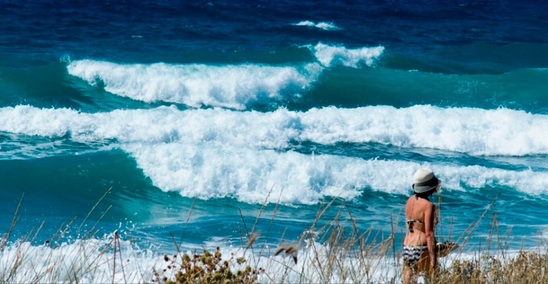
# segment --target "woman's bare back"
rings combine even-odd
[[[427,244],[426,233],[426,229],[425,222],[429,220],[425,220],[425,215],[433,215],[434,206],[429,200],[415,196],[411,196],[408,200],[406,206],[405,214],[406,218],[407,229],[407,233],[406,237],[404,241],[404,245],[409,246],[421,246]],[[433,220],[430,220],[429,226],[433,234],[433,227],[434,223]]]

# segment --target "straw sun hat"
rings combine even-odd
[[[416,171],[413,177],[413,184],[412,186],[415,193],[425,193],[439,185],[441,181],[437,178],[431,170],[423,168],[421,168]]]

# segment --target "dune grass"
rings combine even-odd
[[[115,232],[108,236],[99,238],[95,235],[94,226],[83,234],[84,238],[69,245],[60,242],[68,228],[75,225],[73,220],[59,229],[58,233],[45,244],[37,245],[33,243],[40,228],[30,232],[26,238],[11,240],[19,215],[20,202],[9,230],[3,236],[0,243],[0,282],[5,283],[196,283],[401,283],[402,261],[396,241],[400,220],[389,215],[392,232],[387,235],[374,228],[361,231],[349,208],[342,202],[334,206],[335,199],[328,203],[319,205],[316,217],[309,229],[304,232],[298,240],[287,241],[282,238],[276,247],[262,242],[263,237],[256,229],[266,202],[262,206],[253,225],[248,227],[242,215],[243,234],[240,247],[227,251],[217,247],[183,252],[173,240],[174,253],[167,255],[146,255],[155,262],[140,262],[144,255],[132,254],[130,241],[124,240]],[[512,251],[508,249],[512,233],[499,234],[496,216],[489,205],[483,215],[455,240],[460,246],[446,258],[440,258],[439,273],[431,276],[420,276],[415,280],[421,283],[548,283],[548,244],[543,236],[538,236],[538,246],[533,249]],[[483,248],[468,250],[468,243],[482,219],[492,213],[490,233]],[[337,209],[337,214],[325,222],[324,218],[328,209]],[[269,221],[276,222],[275,209]],[[191,217],[192,208],[190,208],[188,222]]]
[[[237,259],[238,264],[249,263],[244,270],[237,270],[243,278],[238,279],[238,283],[401,283],[402,260],[395,239],[399,221],[390,216],[392,231],[385,239],[380,232],[372,228],[360,232],[350,210],[344,204],[338,207],[338,215],[321,227],[317,227],[326,211],[333,206],[334,200],[328,204],[320,205],[316,218],[309,229],[295,243],[282,243],[272,252],[259,245],[257,253],[245,255],[245,252],[254,246],[259,237],[254,230],[248,231],[246,244],[242,246],[243,256]],[[496,215],[491,209],[497,198],[495,198],[476,222],[472,223],[455,241],[459,245],[457,249],[446,257],[439,259],[439,272],[434,275],[420,275],[413,280],[420,283],[548,283],[548,244],[546,238],[539,235],[537,248],[530,250],[509,250],[511,240],[509,231],[504,235],[499,234]],[[491,228],[483,246],[469,251],[467,245],[481,222],[491,212]],[[176,271],[177,277],[171,278],[155,279],[155,282],[176,283],[191,283],[202,282],[203,278],[196,278],[187,267],[175,264],[170,267]],[[232,283],[233,279],[219,277],[218,267],[227,267],[225,263],[209,270],[220,280]],[[195,258],[206,257],[209,253],[195,255]],[[234,260],[233,254],[230,260]]]

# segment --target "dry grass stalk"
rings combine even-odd
[[[350,210],[343,202],[337,208],[335,216],[324,222],[325,214],[334,205],[335,199],[325,205],[321,204],[311,226],[297,242],[279,246],[267,259],[266,266],[257,259],[255,254],[246,255],[245,251],[256,246],[261,234],[255,231],[259,216],[250,231],[246,231],[247,240],[238,251],[244,255],[233,253],[227,259],[223,259],[219,247],[212,253],[204,249],[201,253],[180,253],[178,245],[176,254],[162,256],[166,269],[157,270],[153,266],[152,282],[161,283],[296,283],[324,282],[370,283],[374,282],[397,283],[401,281],[401,260],[396,252],[395,237],[396,226],[392,226],[392,232],[387,238],[380,232],[371,227],[361,233]],[[449,257],[454,261],[442,261],[438,275],[423,280],[427,283],[515,283],[519,284],[548,283],[548,243],[541,237],[537,250],[512,252],[508,250],[510,246],[510,229],[502,235],[498,227],[497,216],[493,213],[489,233],[482,249],[463,255],[468,243],[478,226],[479,220],[470,226],[459,238],[460,249]],[[86,279],[92,279],[97,267],[105,264],[105,256],[112,265],[111,276],[112,282],[128,282],[122,260],[120,237],[115,231],[111,244],[97,248],[79,247],[80,251],[67,253],[82,255],[82,259],[62,268],[67,263],[62,257],[53,257],[52,250],[43,258],[49,263],[43,268],[22,270],[32,252],[29,243],[34,241],[43,224],[35,231],[31,231],[26,238],[10,243],[9,248],[12,252],[9,263],[4,267],[0,267],[0,282],[17,282],[23,279],[33,282],[65,282],[78,283]],[[19,217],[20,201],[9,232],[5,233],[0,244],[0,253],[6,253],[8,239]],[[55,247],[56,238],[61,239],[73,222],[74,218],[68,225],[61,227],[55,237],[46,242],[45,247]],[[479,218],[483,219],[493,202]],[[92,231],[86,232],[85,236],[94,236]],[[282,256],[291,258],[287,262]],[[67,271],[61,276],[60,270]],[[259,214],[263,214],[264,204]]]

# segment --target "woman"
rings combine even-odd
[[[436,270],[437,263],[436,248],[436,241],[434,233],[435,224],[437,223],[435,205],[428,199],[432,194],[439,191],[441,182],[430,169],[418,169],[413,177],[413,187],[414,195],[409,198],[407,202],[405,211],[407,231],[403,244],[403,249],[402,256],[404,261],[403,272],[403,284],[410,283],[412,278],[419,273],[426,273],[431,276]]]

